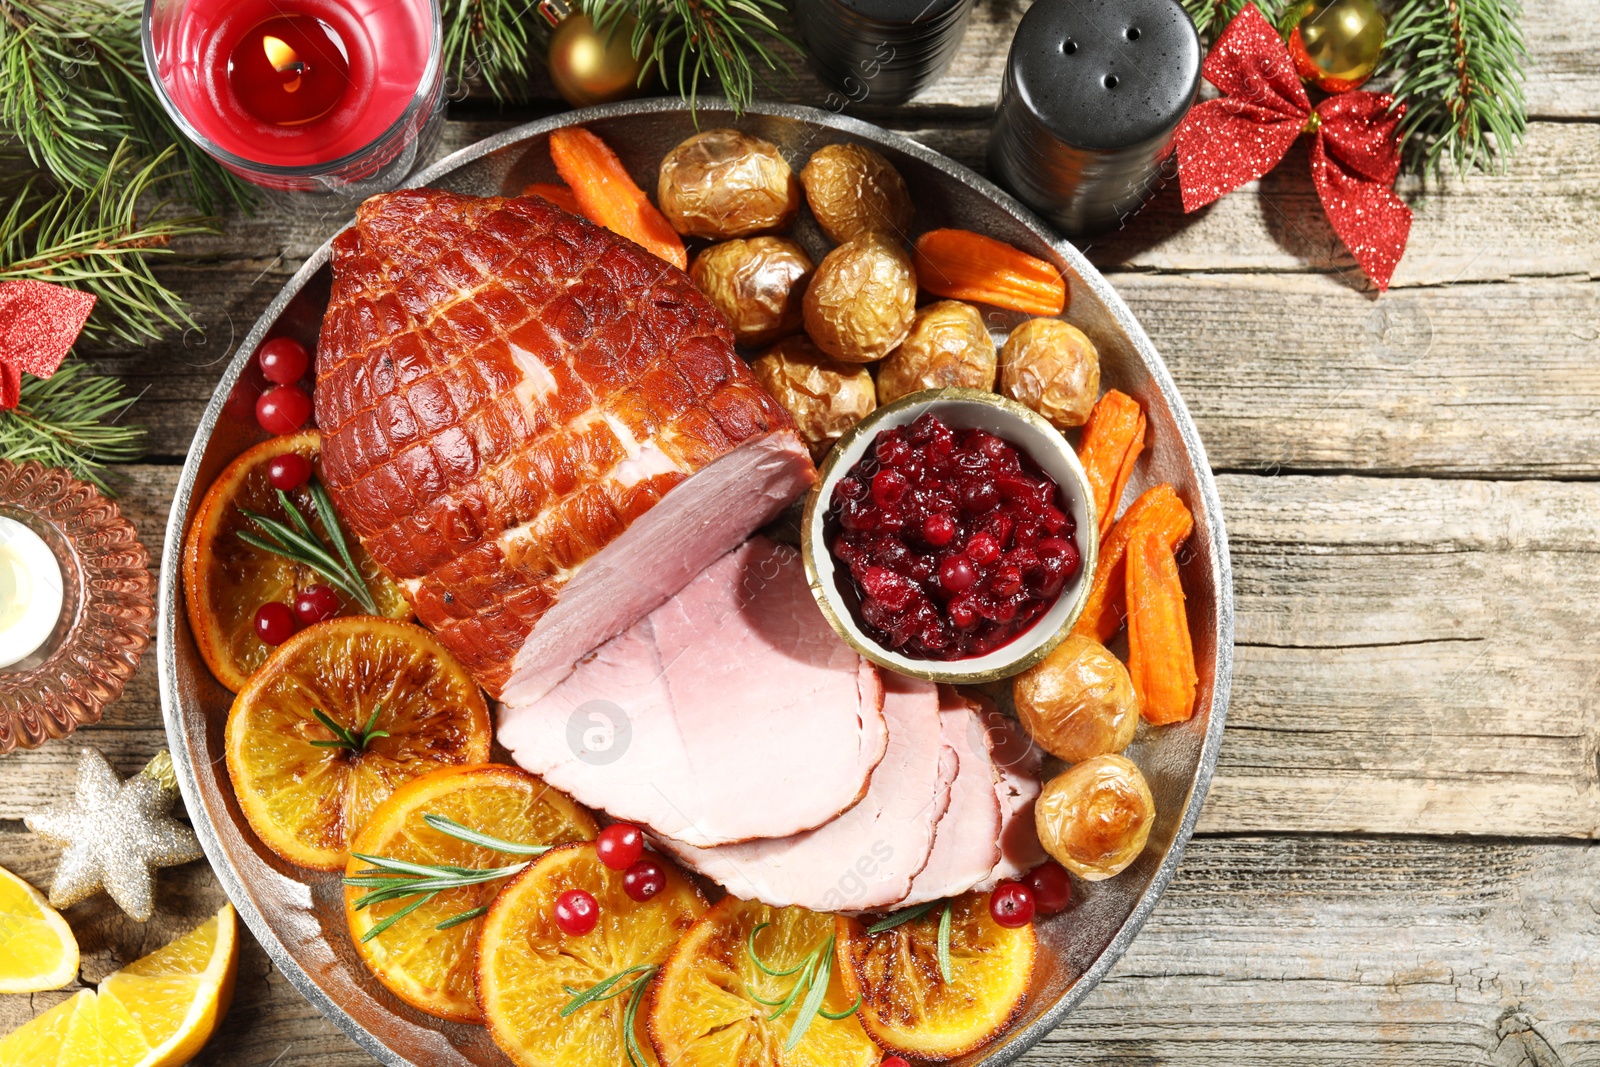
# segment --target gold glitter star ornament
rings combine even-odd
[[[161,751],[138,775],[122,781],[101,753],[91,748],[80,749],[76,791],[72,802],[26,816],[26,826],[46,841],[64,849],[49,894],[50,905],[60,909],[73,905],[104,889],[129,916],[143,923],[153,914],[154,870],[200,859],[203,853],[193,832],[170,815],[178,791],[169,753]]]

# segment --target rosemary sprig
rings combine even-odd
[[[945,900],[942,904],[937,933],[937,958],[942,979],[947,983],[952,982],[951,940],[953,921],[953,901]],[[883,933],[925,916],[942,902],[936,901],[906,908],[892,913],[868,927],[867,934],[872,935]]]
[[[237,536],[248,544],[313,570],[362,607],[368,614],[377,615],[380,611],[351,555],[336,514],[324,487],[314,477],[308,485],[314,511],[332,544],[337,556],[322,543],[307,520],[284,491],[276,490],[280,505],[292,522],[291,526],[249,509],[240,509],[247,519],[261,531],[239,530]]]
[[[589,1004],[604,1002],[623,994],[629,997],[623,1020],[626,1050],[631,1067],[648,1067],[648,1062],[637,1041],[636,1030],[637,1013],[643,1000],[644,989],[659,971],[659,964],[641,964],[620,971],[583,991],[564,985],[563,989],[573,998],[558,1011],[558,1017],[565,1018]]]
[[[379,936],[402,918],[426,904],[442,892],[511,877],[526,869],[532,860],[495,868],[467,868],[451,865],[424,865],[382,856],[354,853],[355,857],[370,866],[342,880],[345,885],[370,890],[355,901],[354,908],[362,910],[374,904],[414,897],[411,902],[364,933],[360,939],[364,942]],[[547,852],[552,846],[513,842],[482,833],[441,815],[427,814],[422,818],[430,828],[463,841],[500,852],[535,857]],[[488,907],[479,907],[450,916],[436,925],[435,930],[445,930],[486,914]],[[337,733],[342,730],[319,712],[314,713]],[[344,744],[340,741],[316,743],[324,745]],[[368,723],[368,735],[376,719]]]
[[[346,748],[356,753],[364,752],[371,741],[381,737],[391,736],[388,731],[375,729],[378,718],[382,711],[382,706],[378,705],[373,711],[367,723],[360,731],[356,731],[337,722],[320,709],[314,707],[311,712],[322,724],[335,734],[335,739],[311,741],[312,746],[331,748]]]
[[[830,1020],[841,1020],[855,1013],[861,1005],[861,997],[846,1011],[834,1013],[822,1008],[822,1002],[830,985],[836,937],[832,935],[789,970],[777,970],[760,959],[755,947],[755,940],[760,931],[772,924],[760,923],[751,931],[747,946],[749,957],[758,969],[770,977],[779,978],[795,976],[795,981],[785,996],[770,1000],[761,996],[747,983],[746,992],[752,999],[775,1010],[768,1015],[768,1021],[775,1021],[787,1013],[804,994],[799,1010],[784,1046],[785,1051],[791,1051],[801,1041],[815,1017],[819,1015]]]

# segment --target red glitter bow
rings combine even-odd
[[[12,409],[19,403],[22,372],[41,378],[48,378],[54,373],[74,343],[96,301],[96,297],[64,286],[34,281],[0,282],[0,410]]]
[[[1221,34],[1203,64],[1203,75],[1227,95],[1194,106],[1176,133],[1176,146],[1184,211],[1189,213],[1270,171],[1303,132],[1313,134],[1310,174],[1333,229],[1380,291],[1386,290],[1408,240],[1413,212],[1391,189],[1401,165],[1395,131],[1403,112],[1388,95],[1354,91],[1328,97],[1313,109],[1285,44],[1256,7],[1248,3]]]

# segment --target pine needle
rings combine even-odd
[[[136,160],[127,141],[115,148],[100,179],[87,189],[57,188],[41,175],[24,178],[0,218],[0,281],[35,280],[67,285],[96,295],[101,300],[84,331],[89,337],[109,335],[134,345],[160,338],[167,329],[182,329],[193,325],[178,296],[155,279],[149,259],[170,254],[169,243],[175,237],[216,231],[212,220],[196,217],[163,218],[164,204],[154,204],[140,217],[138,202],[169,175],[167,166],[175,154],[171,147],[151,160]]]
[[[24,376],[18,406],[0,413],[0,456],[15,463],[34,459],[50,467],[63,467],[109,494],[111,490],[104,476],[107,464],[132,462],[142,455],[144,429],[118,422],[136,398],[125,396],[120,380],[90,373],[84,364],[70,359],[48,380]]]
[[[1182,5],[1192,19],[1199,34],[1205,39],[1214,39],[1247,4],[1253,2],[1267,19],[1275,25],[1281,16],[1286,0],[1181,0]]]
[[[443,51],[445,68],[457,83],[478,77],[499,101],[521,102],[528,97],[527,64],[530,51],[529,24],[542,25],[542,19],[527,0],[445,0],[443,7],[444,24]]]
[[[1388,40],[1379,73],[1395,72],[1394,96],[1406,101],[1407,110],[1399,128],[1405,162],[1413,171],[1439,173],[1448,160],[1463,175],[1470,170],[1499,171],[1521,140],[1527,121],[1523,86],[1526,55],[1519,25],[1521,0],[1404,0],[1389,21]]]

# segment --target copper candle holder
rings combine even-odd
[[[15,464],[0,459],[0,515],[24,525],[43,541],[62,570],[62,609],[51,634],[32,654],[0,670],[0,753],[38,746],[49,738],[64,738],[83,725],[99,722],[105,707],[121,694],[149,642],[155,608],[148,552],[133,526],[103,494],[64,471],[33,462]]]

